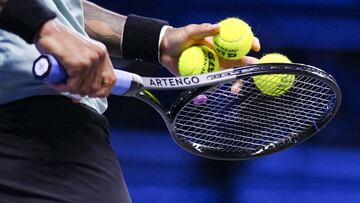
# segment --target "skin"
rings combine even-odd
[[[110,55],[117,57],[122,57],[122,52],[121,47],[122,41],[123,31],[127,17],[104,9],[88,1],[83,1],[84,12],[85,24],[85,30],[90,37],[105,44],[107,48]]]
[[[211,37],[219,32],[219,26],[206,23],[204,24],[193,24],[178,28],[168,28],[161,42],[160,49],[160,61],[162,65],[175,75],[178,75],[178,59],[180,56],[182,51],[191,46],[200,44],[213,47]],[[111,55],[115,56],[122,57],[121,45],[122,41],[122,34],[126,19],[126,17],[101,8],[88,1],[84,1],[83,0],[86,30],[90,37],[96,40],[103,42],[107,47]],[[239,60],[228,60],[220,58],[220,65],[224,68],[247,65],[247,64],[256,63],[258,59],[251,57],[245,57]],[[258,52],[260,49],[260,44],[258,38],[255,38],[253,44],[252,50]]]
[[[196,45],[205,45],[211,48],[214,46],[211,37],[219,32],[219,25],[215,24],[206,24],[192,24],[184,27],[178,28],[171,28],[167,30],[162,40],[161,45],[161,61],[162,65],[175,75],[178,75],[178,60],[183,50],[191,46]],[[239,60],[226,60],[219,56],[220,64],[221,68],[229,68],[239,66],[243,66],[249,64],[255,63],[259,60],[253,57],[246,56]],[[259,41],[256,37],[253,43],[252,50],[257,52],[261,49]]]
[[[52,86],[57,90],[62,92],[66,91],[72,93],[83,95],[88,95],[92,97],[103,97],[108,96],[116,80],[112,65],[106,46],[102,43],[79,34],[71,30],[55,20],[50,20],[43,25],[39,31],[37,37],[34,42],[41,53],[51,53],[57,58],[67,71],[69,77],[66,83]]]
[[[122,52],[121,47],[124,27],[127,17],[102,8],[88,1],[83,1],[85,24],[85,29],[90,37],[90,39],[70,30],[55,20],[51,20],[44,24],[39,31],[38,36],[34,41],[39,50],[43,53],[51,53],[57,57],[67,71],[69,78],[65,84],[53,86],[55,89],[92,97],[101,97],[108,96],[115,82],[115,77],[109,55],[117,57],[122,57]],[[184,27],[176,28],[168,28],[165,33],[160,44],[160,63],[172,73],[178,76],[178,59],[182,51],[191,46],[201,44],[212,47],[211,37],[219,32],[219,26],[210,24],[192,24]],[[252,57],[245,57],[241,59],[233,61],[220,59],[220,64],[223,68],[227,68],[237,66],[241,66],[257,62],[257,59]],[[255,38],[252,49],[254,51],[260,51],[260,45],[259,40]]]

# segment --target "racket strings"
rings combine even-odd
[[[210,89],[202,93],[208,100],[204,103],[199,105],[190,100],[177,115],[175,124],[176,130],[176,138],[186,144],[195,147],[200,151],[210,150],[216,153],[235,154],[242,154],[249,155],[259,153],[289,142],[297,142],[302,140],[302,134],[307,130],[317,124],[328,112],[334,96],[334,92],[323,82],[309,77],[301,76],[297,76],[292,87],[283,94],[279,96],[268,96],[261,92],[254,84],[251,78],[242,80],[242,87],[239,93],[231,90],[233,83],[226,83]]]
[[[208,140],[212,138],[220,138],[225,140],[226,141],[230,140],[228,139],[227,139],[220,134],[221,135],[214,136],[213,129],[215,127],[219,128],[215,131],[217,135],[218,134],[227,130],[227,134],[229,135],[233,135],[237,136],[237,134],[231,133],[231,130],[237,125],[231,125],[232,120],[228,119],[229,123],[225,126],[221,125],[222,120],[220,119],[215,119],[212,124],[216,124],[210,127],[206,126],[207,128],[202,128],[201,132],[208,131],[212,132],[201,137],[207,136],[208,138],[204,139],[203,137],[202,140]],[[239,130],[240,133],[244,133],[243,137],[239,137],[237,138],[242,140],[240,141],[244,144],[240,147],[247,148],[247,147],[243,145],[249,144],[264,146],[266,146],[266,145],[259,143],[265,141],[263,140],[265,139],[257,139],[256,137],[252,137],[246,136],[247,131],[245,131],[245,130],[250,128],[246,128],[246,125],[243,125],[244,130]],[[196,123],[196,119],[191,120],[191,116],[187,118],[184,118],[188,120],[189,125],[195,125],[202,126],[202,122],[203,123],[213,118],[217,118],[216,113],[218,113],[221,108],[218,108],[218,111],[210,111],[212,112],[210,115],[206,114],[202,114],[202,111],[198,111],[197,115],[201,115],[200,117],[201,121]],[[222,104],[222,102],[218,102],[215,98],[212,103],[209,103],[210,106],[219,105],[217,104]],[[225,91],[221,91],[221,94],[218,94],[216,91],[213,96],[217,97],[220,95],[224,96],[224,95],[228,96],[230,94],[224,94]],[[208,108],[204,110],[213,110],[210,108]],[[235,111],[231,112],[226,112],[229,113],[235,113]],[[187,138],[191,138],[196,140],[196,138],[189,137]],[[266,137],[272,138],[273,137],[267,136],[263,136]],[[261,141],[258,143],[254,142],[255,141]],[[224,107],[227,105],[221,105]],[[257,135],[256,131],[254,134]],[[222,97],[224,98],[223,100],[227,97]],[[271,142],[272,140],[268,141]],[[249,141],[246,140],[251,140]],[[228,146],[230,145],[225,145]]]

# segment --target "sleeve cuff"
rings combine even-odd
[[[56,18],[56,13],[49,9],[42,1],[36,0],[9,0],[3,9],[0,13],[0,28],[17,35],[24,39],[27,43],[32,44],[38,31],[43,24],[49,20]]]
[[[152,18],[148,18],[140,16],[133,15],[129,15],[126,21],[124,28],[123,41],[122,45],[123,55],[125,59],[147,62],[157,64],[159,64],[159,38],[162,30],[164,26],[169,24],[165,21]]]
[[[161,65],[161,43],[164,36],[167,30],[168,29],[173,27],[171,26],[166,25],[162,27],[159,38],[158,49],[158,61]]]

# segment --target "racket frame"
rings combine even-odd
[[[342,100],[341,92],[334,78],[330,75],[318,68],[304,64],[288,63],[269,63],[265,64],[257,64],[234,68],[201,75],[185,77],[140,77],[139,75],[115,69],[115,73],[119,79],[116,86],[113,90],[116,95],[131,96],[139,99],[151,106],[161,115],[174,141],[185,150],[194,154],[208,158],[224,160],[239,160],[253,158],[276,152],[302,142],[314,135],[328,124],[334,117],[338,111]],[[329,112],[315,125],[299,135],[300,139],[292,140],[287,140],[275,146],[276,143],[254,152],[250,156],[246,153],[230,154],[202,150],[201,146],[190,146],[181,141],[177,136],[176,131],[176,119],[178,114],[190,100],[210,88],[226,83],[258,75],[266,75],[268,74],[294,74],[298,76],[304,76],[321,81],[329,86],[334,93],[333,105]],[[33,72],[37,79],[62,82],[66,80],[66,73],[54,57],[50,56],[43,56],[34,62]],[[181,89],[190,89],[178,98],[169,109],[165,108],[155,96],[149,90],[179,90]],[[43,57],[50,58],[45,61],[39,61]],[[48,76],[50,73],[55,73],[54,76]],[[51,66],[55,65],[53,72]],[[43,71],[48,67],[48,71]]]
[[[165,122],[168,129],[174,141],[185,150],[193,154],[207,158],[221,160],[242,160],[249,159],[277,152],[304,141],[310,138],[326,126],[334,117],[340,108],[342,97],[341,92],[335,80],[332,76],[318,68],[303,64],[266,63],[268,64],[257,64],[225,70],[218,72],[195,76],[191,76],[200,82],[188,84],[187,86],[181,85],[177,86],[171,85],[169,81],[175,78],[142,77],[141,85],[137,85],[137,92],[135,97],[152,106],[161,116]],[[265,74],[294,74],[297,76],[304,76],[319,80],[325,83],[333,90],[336,96],[334,106],[316,125],[301,133],[295,138],[284,141],[273,145],[269,145],[266,149],[262,149],[249,155],[248,153],[240,153],[236,154],[232,153],[227,154],[223,153],[220,154],[213,151],[207,151],[200,147],[191,146],[183,142],[177,137],[176,128],[176,119],[178,112],[184,108],[184,104],[192,101],[196,96],[209,89],[222,84],[258,75],[263,75]],[[176,99],[172,106],[168,110],[148,90],[175,90],[184,89],[190,89]],[[151,80],[156,80],[158,79],[164,81],[161,86],[157,86],[151,85]],[[182,79],[187,78],[182,76]]]

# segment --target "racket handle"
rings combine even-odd
[[[34,61],[33,68],[33,74],[36,79],[41,80],[47,83],[51,83],[53,84],[66,82],[68,76],[64,68],[60,63],[54,56],[50,55],[42,55]],[[122,96],[120,95],[126,95],[131,89],[132,86],[138,88],[142,87],[142,81],[140,76],[122,70],[114,69],[114,71],[116,78],[116,82],[112,89],[111,94]]]

